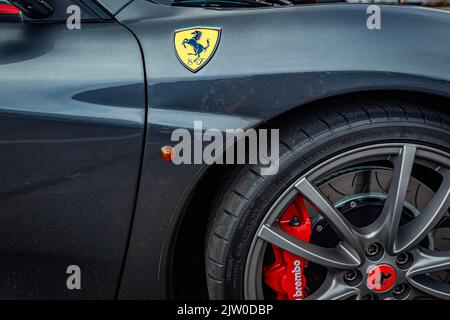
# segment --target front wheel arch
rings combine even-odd
[[[170,257],[169,287],[172,291],[168,293],[172,298],[187,299],[208,299],[205,277],[204,262],[203,258],[205,253],[204,238],[207,228],[207,224],[214,204],[213,199],[221,190],[221,186],[213,181],[223,181],[231,176],[237,165],[227,166],[214,164],[206,168],[197,183],[185,205],[185,209],[179,216],[175,231],[171,236]],[[413,102],[424,106],[424,110],[433,109],[444,113],[450,117],[450,98],[438,95],[402,90],[390,90],[388,91],[360,91],[326,98],[298,106],[271,119],[267,119],[261,126],[272,128],[276,128],[288,118],[304,116],[317,110],[326,111],[336,106],[358,102],[362,104],[372,101],[376,101],[383,97],[403,103]],[[185,274],[186,269],[192,271],[188,277],[179,276]],[[190,288],[197,288],[194,293]],[[185,256],[189,251],[189,259]]]

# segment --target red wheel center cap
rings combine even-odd
[[[391,289],[394,285],[396,281],[396,277],[397,277],[395,269],[391,266],[386,264],[382,264],[372,267],[369,271],[367,277],[367,287],[371,290],[375,292],[380,293],[385,292]]]

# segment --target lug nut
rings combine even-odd
[[[381,248],[379,244],[375,243],[372,243],[367,247],[366,252],[367,256],[372,257],[377,256],[380,251]]]
[[[406,253],[400,253],[397,258],[397,264],[401,265],[405,265],[408,262],[409,258],[408,254]]]
[[[393,292],[394,297],[398,299],[401,299],[406,297],[409,291],[409,288],[407,284],[401,283],[394,287]]]
[[[375,295],[371,294],[368,294],[364,296],[360,299],[365,300],[377,300],[377,297]]]
[[[396,263],[399,268],[403,270],[408,269],[413,263],[413,258],[412,254],[405,252],[406,253],[401,253],[397,256]]]
[[[351,270],[347,271],[344,275],[344,280],[350,282],[356,280],[358,276],[358,272],[355,270]]]
[[[344,273],[343,278],[345,283],[350,286],[355,286],[359,284],[362,280],[362,278],[361,273],[357,270],[349,270]]]
[[[404,293],[406,289],[405,285],[404,284],[401,284],[397,285],[394,289],[393,293],[396,295],[400,295]]]

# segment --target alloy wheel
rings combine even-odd
[[[263,279],[263,270],[270,248],[274,246],[308,261],[311,269],[324,271],[324,276],[314,284],[309,281],[307,299],[414,299],[422,297],[445,299],[450,299],[450,285],[432,274],[436,272],[446,272],[450,267],[450,249],[436,247],[435,240],[437,229],[447,217],[450,204],[450,154],[431,147],[414,144],[381,144],[363,147],[340,154],[310,170],[291,185],[278,199],[264,218],[249,250],[244,279],[244,294],[247,299],[267,299],[268,292]],[[337,239],[333,245],[325,245],[313,233],[311,241],[302,241],[280,229],[280,218],[289,206],[300,196],[306,200],[309,212],[317,212],[310,217],[314,222],[312,228],[318,232],[325,227],[331,230],[328,234]],[[360,190],[353,194],[336,190],[332,191],[338,196],[327,193],[327,180],[340,178],[356,168],[372,168],[364,172],[386,172],[384,184],[377,181],[380,191]],[[424,178],[416,178],[419,168],[436,177],[433,183],[423,183]],[[358,223],[352,222],[350,211],[354,216],[357,209]],[[407,201],[414,189],[414,201]],[[375,212],[369,220],[368,211]]]

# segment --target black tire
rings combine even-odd
[[[260,176],[258,165],[246,165],[233,172],[225,182],[211,217],[207,236],[205,260],[208,290],[210,299],[243,299],[243,279],[247,255],[253,239],[262,219],[276,199],[292,182],[308,169],[339,153],[361,146],[385,142],[418,142],[448,151],[450,147],[450,121],[448,115],[408,103],[393,101],[384,101],[331,107],[309,115],[302,114],[297,117],[292,117],[277,126],[280,130],[280,165],[278,173],[273,176]]]

